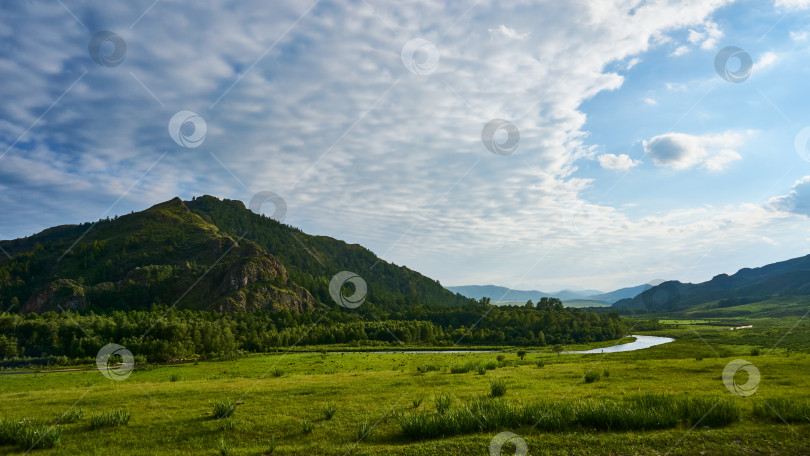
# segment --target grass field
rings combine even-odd
[[[514,354],[465,354],[298,353],[263,355],[235,360],[138,367],[125,381],[112,381],[97,371],[0,375],[0,419],[26,419],[51,425],[60,420],[61,439],[53,448],[32,450],[39,454],[155,455],[370,454],[417,455],[452,454],[489,454],[490,441],[502,431],[512,431],[525,441],[530,454],[810,454],[810,407],[810,356],[798,348],[769,351],[769,345],[796,322],[782,319],[752,330],[696,333],[691,327],[668,331],[677,341],[640,351],[602,355],[562,355],[529,353],[522,361]],[[724,367],[738,357],[752,362],[762,374],[756,394],[748,398],[730,393],[721,380]],[[785,341],[809,339],[807,325],[800,324]],[[638,409],[639,401],[665,401],[658,409]],[[20,454],[25,450],[13,445],[3,445],[0,454]],[[768,414],[772,403],[790,424]],[[443,432],[444,438],[424,438],[432,432]],[[536,418],[546,420],[536,429],[530,423]],[[463,373],[465,364],[483,367]],[[515,448],[505,445],[502,454],[513,454]],[[559,420],[549,424],[547,416],[557,416]],[[639,399],[644,392],[658,395]],[[793,410],[785,404],[803,404]]]

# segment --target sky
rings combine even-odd
[[[520,289],[614,289],[666,278],[693,282],[810,253],[810,112],[807,108],[810,49],[810,0],[740,1],[642,1],[638,0],[393,2],[378,1],[134,1],[22,0],[0,4],[0,240],[28,236],[51,226],[84,222],[144,209],[177,196],[186,199],[204,194],[262,204],[253,208],[312,234],[326,235],[365,246],[387,261],[407,266],[448,285],[493,284]]]

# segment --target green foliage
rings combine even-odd
[[[358,441],[365,439],[370,433],[372,428],[372,424],[368,421],[363,421],[358,424],[356,435]]]
[[[220,419],[227,418],[231,417],[234,413],[237,405],[236,402],[227,399],[225,400],[220,400],[215,402],[213,408],[213,417],[216,419]]]
[[[62,435],[62,429],[26,419],[20,420],[0,419],[0,445],[15,445],[22,451],[26,452],[33,449],[46,448],[50,448],[59,443]]]
[[[434,397],[434,401],[437,412],[439,415],[446,413],[450,408],[452,404],[453,400],[452,396],[449,394],[439,394]]]
[[[505,380],[501,379],[496,379],[490,382],[490,392],[492,397],[501,397],[505,395],[507,390],[507,385]]]
[[[75,423],[79,421],[83,418],[84,414],[83,409],[78,407],[74,407],[58,416],[56,420],[58,424],[70,424]]]
[[[801,423],[810,423],[810,400],[806,399],[792,398],[772,398],[768,399],[757,400],[753,405],[753,412],[756,417],[767,419],[776,422]]]
[[[326,420],[330,420],[335,414],[337,411],[337,406],[333,403],[328,403],[322,410],[323,415]]]
[[[231,454],[231,452],[225,441],[224,437],[220,439],[219,444],[217,449],[218,453],[222,456],[227,456]]]
[[[435,371],[437,371],[441,369],[441,367],[435,364],[421,364],[417,366],[417,371],[421,373],[425,373]]]
[[[526,351],[520,350],[521,351],[517,351],[517,356],[522,360],[523,360],[527,353]]]
[[[94,414],[90,416],[90,429],[97,429],[105,427],[113,427],[127,425],[130,419],[130,413],[126,410],[121,409],[112,411]]]
[[[594,370],[587,370],[585,373],[583,378],[585,383],[592,383],[598,381],[600,378],[600,374],[598,371]]]
[[[312,433],[314,429],[314,423],[306,420],[301,422],[301,433],[307,435]]]
[[[424,399],[424,397],[420,395],[413,399],[412,402],[414,408],[418,408],[422,403]]]

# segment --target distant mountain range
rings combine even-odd
[[[535,302],[543,297],[556,298],[564,302],[578,301],[581,306],[583,301],[593,301],[595,305],[609,305],[624,298],[631,298],[661,282],[657,280],[651,284],[647,284],[624,288],[607,293],[595,290],[583,290],[579,291],[567,290],[552,293],[533,290],[516,290],[504,287],[492,285],[449,286],[445,288],[451,291],[473,299],[489,298],[494,302],[525,302],[529,300]]]
[[[810,255],[755,268],[744,268],[732,275],[720,274],[705,282],[696,284],[673,281],[664,282],[641,293],[635,297],[619,300],[612,306],[632,308],[654,312],[665,312],[685,310],[716,302],[713,307],[726,307],[739,305],[749,302],[761,301],[780,296],[810,295]]]

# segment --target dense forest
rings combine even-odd
[[[51,312],[21,315],[13,313],[0,313],[0,358],[6,359],[1,364],[7,366],[36,362],[66,364],[76,361],[91,362],[101,347],[112,341],[125,346],[142,362],[159,362],[180,359],[227,357],[250,352],[264,352],[291,347],[343,344],[356,347],[413,345],[448,346],[455,345],[498,345],[539,346],[612,340],[624,336],[629,326],[615,313],[601,315],[576,309],[563,308],[561,302],[552,300],[537,305],[518,307],[496,307],[483,300],[459,307],[404,305],[390,308],[373,305],[354,310],[336,309],[299,313],[284,311],[235,312],[229,313],[188,310],[172,310],[155,304],[151,310],[113,311],[105,313]],[[657,323],[645,322],[649,326],[652,330]]]

